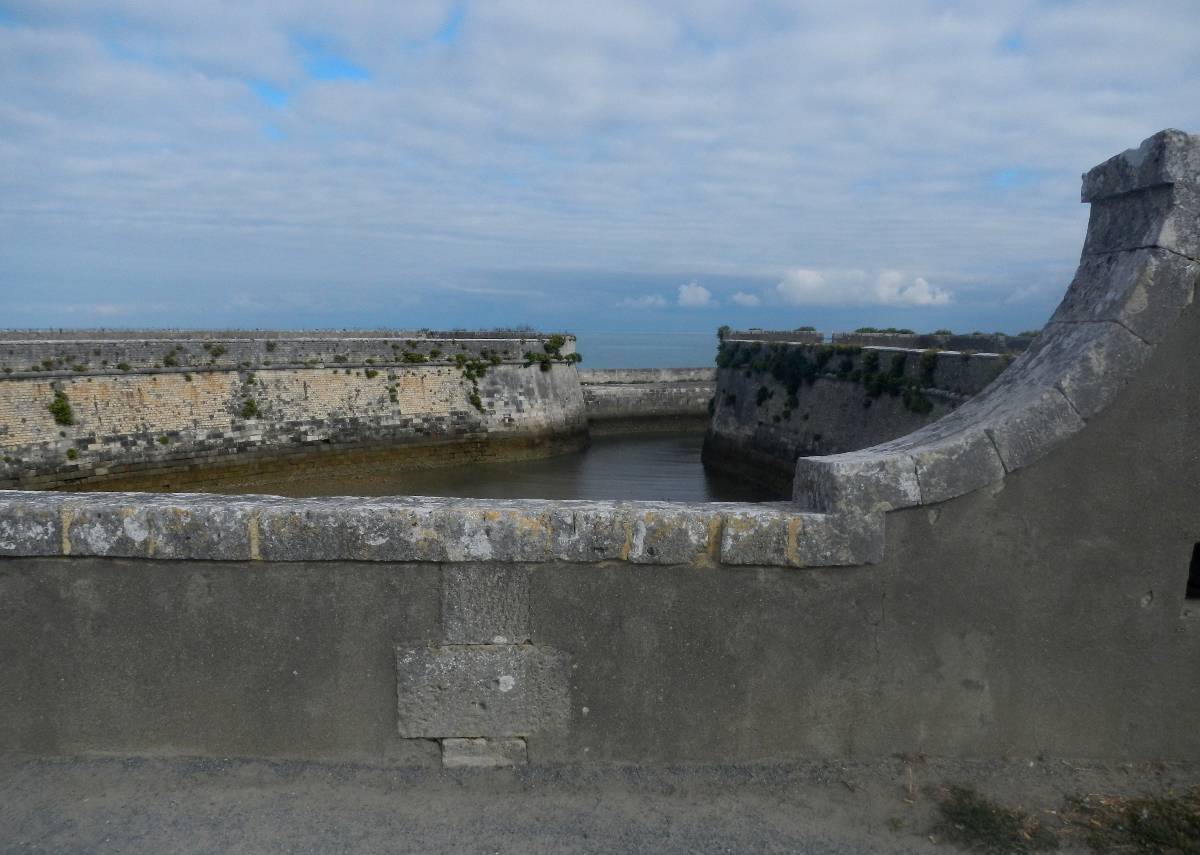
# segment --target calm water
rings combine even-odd
[[[702,433],[683,433],[596,437],[586,451],[537,460],[506,463],[481,463],[419,471],[374,473],[371,477],[342,477],[318,473],[302,479],[272,477],[269,473],[255,477],[252,492],[296,496],[331,495],[414,495],[483,498],[516,498],[703,501],[771,501],[783,498],[769,489],[705,470],[700,460]]]

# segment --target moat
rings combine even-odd
[[[370,475],[357,470],[351,475],[322,467],[319,462],[298,464],[291,470],[256,473],[251,481],[243,476],[203,487],[179,489],[225,493],[252,493],[299,497],[338,495],[376,496],[411,495],[509,499],[523,498],[701,502],[708,501],[761,502],[785,499],[770,488],[704,468],[700,458],[703,434],[693,431],[595,437],[586,450],[542,459],[483,463],[404,471],[390,471],[384,463]]]

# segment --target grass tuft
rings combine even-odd
[[[1019,810],[1001,806],[984,798],[971,788],[951,785],[938,798],[941,820],[934,829],[935,834],[968,850],[989,853],[1025,853],[1058,848],[1058,839],[1054,832],[1042,825],[1036,817],[1031,817]]]

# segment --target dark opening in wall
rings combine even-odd
[[[1200,600],[1200,542],[1194,546],[1191,559],[1185,597],[1187,599]]]

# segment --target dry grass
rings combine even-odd
[[[1058,816],[1065,824],[1063,835],[1084,842],[1096,851],[1119,853],[1168,853],[1172,855],[1200,855],[1200,785],[1181,795],[1172,793],[1162,796],[1120,797],[1095,794],[1072,798]]]

